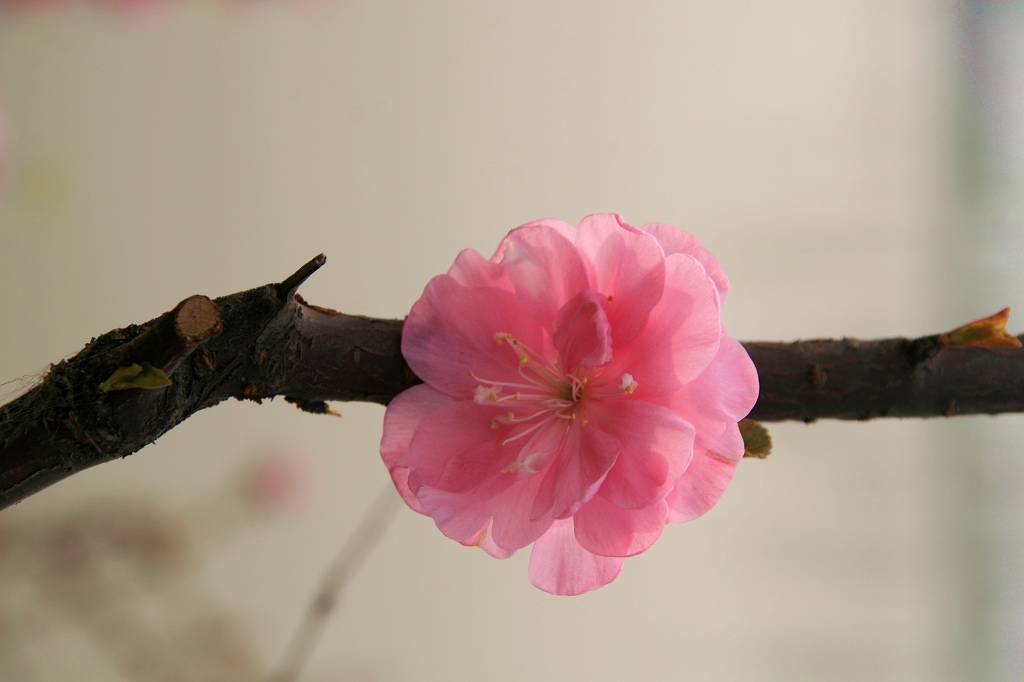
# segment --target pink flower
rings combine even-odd
[[[285,450],[271,452],[258,461],[244,473],[241,490],[243,500],[256,510],[266,512],[298,512],[312,497],[314,485],[314,474],[308,461],[297,453]]]
[[[704,514],[720,498],[745,450],[736,424],[752,407],[759,389],[755,370],[743,347],[721,329],[720,306],[729,284],[716,259],[692,236],[666,224],[628,225],[616,214],[588,216],[577,229],[558,220],[541,220],[512,230],[489,261],[473,250],[462,251],[448,273],[432,279],[410,313],[403,330],[402,351],[411,369],[425,382],[398,395],[386,410],[381,451],[397,488],[412,509],[431,516],[444,535],[503,559],[533,542],[529,576],[534,585],[554,594],[579,594],[607,584],[619,574],[624,558],[644,551],[658,538],[667,522],[685,522]]]

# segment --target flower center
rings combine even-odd
[[[551,454],[559,450],[570,427],[576,422],[582,427],[590,424],[583,414],[586,402],[631,394],[639,385],[629,373],[623,374],[618,386],[600,382],[601,367],[588,376],[565,370],[559,361],[553,363],[506,332],[497,332],[493,337],[496,344],[512,350],[517,358],[519,381],[500,381],[488,379],[470,371],[469,375],[481,382],[474,390],[473,402],[508,409],[504,413],[492,419],[491,428],[497,430],[503,425],[515,425],[501,442],[502,447],[522,440],[522,444],[515,460],[501,471],[524,477],[534,474],[541,470]]]

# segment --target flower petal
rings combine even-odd
[[[440,490],[427,486],[421,486],[417,492],[418,499],[444,535],[464,545],[475,546],[481,543],[491,523],[491,513],[485,497],[478,495],[470,495]],[[490,486],[484,486],[482,492],[494,492],[486,489]]]
[[[571,422],[564,437],[562,449],[553,456],[546,470],[539,474],[543,478],[530,514],[530,519],[555,518],[564,518],[573,514],[594,495],[614,463],[621,447],[620,441],[590,425],[583,425],[582,420],[578,419]]]
[[[518,482],[513,474],[504,474],[486,481],[481,487],[467,493],[455,493],[424,486],[416,494],[441,531],[447,536],[466,545],[481,545],[489,552],[514,551],[530,544],[542,535],[553,523],[552,519],[531,520],[526,512],[534,497],[539,484],[535,477]],[[489,536],[489,544],[484,543]]]
[[[448,275],[464,286],[469,288],[480,287],[498,288],[513,292],[514,287],[504,268],[494,262],[483,257],[480,253],[473,249],[464,249],[458,256],[449,270]]]
[[[591,422],[587,429],[597,425],[621,444],[621,449],[613,467],[601,485],[600,495],[622,509],[635,509],[647,507],[661,500],[671,491],[691,460],[695,434],[694,427],[681,417],[666,407],[641,400],[624,398],[600,407],[600,411],[587,415]]]
[[[494,408],[465,401],[449,403],[432,412],[419,426],[411,439],[406,453],[396,461],[396,465],[409,469],[408,483],[410,490],[419,497],[419,488],[424,485],[449,492],[460,493],[479,487],[489,480],[500,476],[502,470],[514,460],[516,452],[501,445],[504,430],[491,428],[495,412]]]
[[[703,515],[717,503],[734,475],[738,460],[742,458],[743,446],[737,425],[733,423],[726,426],[722,434],[710,444],[700,443],[695,447],[693,460],[666,499],[669,506],[669,521],[676,523],[681,523],[695,519]],[[738,449],[739,457],[734,456]]]
[[[451,403],[451,398],[424,384],[413,387],[396,396],[388,406],[384,416],[381,446],[381,455],[390,473],[396,488],[408,505],[416,511],[425,514],[427,513],[416,499],[408,486],[409,469],[396,464],[408,451],[415,431],[428,416],[437,410]]]
[[[617,214],[595,214],[581,220],[577,235],[576,244],[586,263],[592,289],[606,296],[608,301],[607,314],[613,330],[616,346],[629,343],[643,331],[652,310],[661,298],[665,285],[665,260],[661,248],[652,236],[627,224]]]
[[[491,537],[490,530],[493,521],[483,532],[481,537],[476,544],[493,557],[501,559],[505,559],[510,557],[514,554],[516,550],[511,550],[498,546]]]
[[[695,236],[674,226],[663,223],[648,223],[637,228],[651,234],[655,237],[666,256],[677,253],[685,254],[693,257],[700,262],[715,283],[718,290],[720,299],[724,300],[729,288],[729,281],[717,259],[705,248]]]
[[[739,342],[723,332],[718,352],[710,364],[700,376],[666,399],[667,405],[694,425],[701,436],[715,438],[721,433],[726,423],[736,423],[749,413],[757,399],[759,386],[757,372],[747,352]]]
[[[556,315],[561,307],[578,292],[588,288],[588,276],[581,257],[571,241],[558,230],[545,225],[530,225],[515,229],[503,240],[492,260],[498,262],[514,286],[519,305],[546,329],[551,329]]]
[[[513,293],[497,288],[472,288],[464,286],[450,276],[442,275],[432,279],[410,313],[404,325],[402,335],[402,353],[414,373],[437,390],[459,399],[471,399],[483,376],[492,381],[519,381],[519,357],[502,341],[496,341],[495,334],[509,333],[522,342],[542,353],[551,348],[539,325],[519,308]]]
[[[500,445],[510,426],[504,424],[497,430],[491,428],[493,408],[464,401],[447,404],[435,410],[420,424],[410,442],[407,453],[395,463],[408,471],[407,486],[420,506],[446,535],[464,544],[477,545],[488,534],[496,545],[507,550],[515,550],[530,544],[550,526],[551,520],[531,520],[529,513],[542,481],[536,476],[521,480],[507,468],[518,454],[514,448]],[[485,526],[490,530],[482,536]]]
[[[530,478],[518,481],[494,499],[491,506],[493,515],[492,537],[495,544],[500,547],[512,550],[524,547],[532,543],[549,529],[554,520],[550,518],[532,520],[527,512],[536,496],[542,481],[538,475]]]
[[[578,595],[600,587],[614,580],[621,570],[623,558],[598,556],[584,549],[575,538],[572,519],[558,520],[534,545],[529,562],[529,577],[532,584],[548,593],[560,595]]]
[[[737,424],[750,410],[757,398],[758,382],[756,371],[746,351],[738,341],[723,333],[719,352],[704,373],[670,398],[671,408],[695,424],[698,433],[693,460],[667,498],[670,506],[670,521],[679,523],[698,518],[716,504],[734,475],[736,464],[743,457],[744,445]]]
[[[530,222],[520,226],[525,227],[543,226],[557,232],[574,244],[577,236],[577,227],[561,220],[549,218],[545,218]]]
[[[572,373],[580,369],[587,373],[610,361],[612,357],[612,330],[602,305],[602,297],[593,291],[585,290],[580,292],[570,300],[559,310],[554,322],[553,342],[561,358],[564,371]]]
[[[651,313],[644,333],[631,344],[616,346],[613,364],[617,371],[631,373],[638,382],[640,395],[649,396],[664,395],[677,390],[698,376],[706,369],[717,353],[721,334],[720,305],[715,285],[695,258],[683,255],[674,255],[666,260],[666,285],[663,297]]]
[[[599,492],[574,517],[575,537],[584,549],[598,555],[620,557],[633,556],[646,550],[657,540],[668,521],[668,504],[663,500],[645,508],[634,510],[625,510],[604,499]]]

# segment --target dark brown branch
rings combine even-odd
[[[395,395],[419,382],[402,359],[400,348],[402,321],[352,316],[308,304],[295,293],[300,284],[326,262],[320,255],[284,281],[216,299],[194,296],[149,323],[115,330],[93,340],[77,356],[53,366],[40,384],[0,409],[0,509],[90,466],[132,454],[198,411],[229,398],[256,400],[280,396],[308,411],[325,412],[327,400],[388,403]],[[791,343],[745,343],[761,377],[761,395],[750,417],[761,420],[865,419],[882,416],[914,417],[1024,411],[1024,350],[947,347],[937,335],[918,339],[811,341]],[[172,380],[170,386],[100,392],[99,386],[119,369],[143,362],[161,370]]]
[[[911,339],[902,338],[862,341],[852,339],[799,341],[791,343],[747,342],[743,344],[757,367],[761,386],[760,397],[749,417],[762,421],[834,419],[870,419],[878,417],[926,417],[968,414],[992,414],[1024,411],[1024,349],[945,346],[937,335]]]

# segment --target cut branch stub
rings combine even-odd
[[[219,308],[215,302],[205,296],[196,295],[182,301],[172,312],[175,331],[179,339],[188,347],[194,347],[221,331]]]

